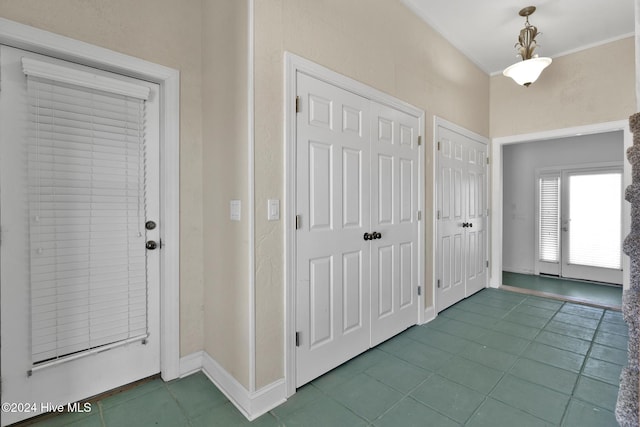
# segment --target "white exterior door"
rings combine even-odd
[[[562,260],[561,275],[564,277],[618,284],[622,285],[622,208],[623,198],[622,167],[613,168],[596,168],[589,170],[564,170],[562,174],[562,183],[561,240],[561,256]]]
[[[2,87],[0,93],[0,213],[2,236],[0,254],[2,402],[33,403],[16,411],[2,412],[2,426],[39,414],[47,410],[45,403],[57,405],[74,402],[159,372],[159,250],[145,250],[146,241],[158,241],[159,225],[150,231],[145,228],[146,219],[158,223],[159,199],[158,154],[158,86],[7,47],[0,46],[0,65]],[[89,129],[83,119],[88,112],[101,111]],[[146,101],[121,94],[130,91],[149,94]],[[141,272],[137,277],[127,271]]]
[[[488,204],[487,185],[488,181],[487,168],[487,145],[471,140],[467,143],[465,156],[466,164],[466,178],[462,178],[466,185],[466,226],[465,253],[466,291],[465,298],[486,287],[487,283],[487,265],[488,261],[487,248],[487,214]]]
[[[443,126],[438,126],[437,131],[438,148],[437,221],[437,253],[436,308],[438,312],[485,287],[487,283],[487,237],[487,146],[467,136]]]
[[[400,111],[372,102],[371,107],[372,122],[371,183],[371,230],[377,234],[371,244],[371,346],[375,346],[416,323],[418,275],[418,222],[417,218],[418,204],[418,119]]]
[[[409,116],[299,72],[296,81],[299,106],[296,123],[296,210],[299,220],[296,236],[296,373],[296,387],[304,384],[417,322],[418,240],[417,212],[418,206],[418,120]]]

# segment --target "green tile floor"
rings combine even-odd
[[[201,372],[166,384],[158,378],[128,391],[98,401],[90,415],[66,414],[39,421],[36,426],[240,426],[244,425],[269,426],[473,426],[507,427],[550,426],[604,427],[617,425],[613,412],[617,396],[620,371],[626,363],[627,329],[619,312],[493,289],[486,289],[444,311],[428,324],[413,327],[304,386],[285,403],[250,424]]]
[[[575,280],[570,280],[554,277],[535,275],[530,275],[508,272],[504,271],[502,278],[503,285],[530,290],[538,292],[543,292],[576,299],[591,304],[599,304],[612,307],[620,307],[622,299],[622,287],[620,286]]]

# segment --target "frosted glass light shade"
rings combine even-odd
[[[541,73],[547,66],[551,64],[552,59],[547,57],[538,57],[518,62],[510,66],[503,71],[503,75],[511,78],[519,85],[528,86],[537,80]]]

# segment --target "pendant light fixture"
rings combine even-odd
[[[503,75],[512,78],[516,83],[527,87],[537,80],[541,73],[547,66],[551,64],[552,59],[547,57],[538,57],[537,53],[534,56],[534,51],[537,46],[535,38],[539,33],[536,27],[529,23],[529,16],[535,12],[536,6],[528,6],[519,11],[519,15],[525,18],[525,26],[520,32],[517,43],[515,45],[522,60],[510,66],[503,71]]]

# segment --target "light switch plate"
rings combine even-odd
[[[241,201],[239,200],[231,200],[230,203],[230,219],[233,221],[240,221],[241,219]]]
[[[268,220],[271,221],[276,221],[280,219],[280,201],[277,199],[269,199],[268,202]]]

